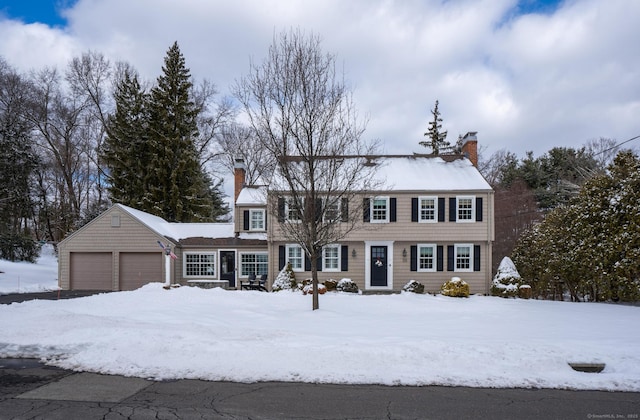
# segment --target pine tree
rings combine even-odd
[[[211,215],[215,213],[212,197],[215,190],[211,188],[208,176],[202,169],[195,142],[198,135],[197,118],[201,110],[196,105],[191,96],[192,84],[189,70],[176,42],[168,51],[164,61],[163,73],[157,80],[157,86],[152,89],[149,108],[151,121],[148,144],[151,156],[145,181],[148,188],[144,197],[144,207],[152,213],[171,221],[187,222],[212,220]]]
[[[439,100],[436,100],[435,107],[431,112],[433,116],[433,120],[429,124],[429,130],[423,135],[431,140],[418,142],[421,146],[431,148],[432,154],[437,155],[443,152],[451,151],[453,149],[449,142],[446,141],[448,131],[441,132],[443,119],[440,117],[440,113],[438,108],[439,104]]]
[[[137,208],[142,208],[142,198],[147,188],[144,182],[147,170],[146,166],[150,159],[147,143],[149,122],[148,107],[148,96],[141,87],[136,73],[130,69],[125,69],[123,76],[116,86],[114,96],[116,107],[115,113],[108,118],[107,137],[103,145],[101,156],[109,170],[110,185],[109,190],[112,201]]]

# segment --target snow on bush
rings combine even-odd
[[[295,275],[291,267],[290,263],[287,263],[279,273],[274,281],[272,287],[272,291],[290,290],[293,291],[297,290]]]
[[[510,258],[505,256],[502,260],[499,266],[496,274],[492,282],[491,291],[492,296],[511,297],[515,297],[519,295],[520,286],[522,285],[522,279],[513,262]]]
[[[305,282],[304,287],[303,285],[302,290],[303,294],[312,294],[313,292],[313,285],[311,279],[307,279],[309,280],[309,282]],[[318,286],[318,294],[325,294],[327,290],[326,286],[324,285],[319,283]]]
[[[336,290],[344,292],[353,293],[358,293],[359,291],[358,286],[349,278],[342,278],[338,283],[336,287]]]
[[[421,294],[425,293],[424,292],[424,285],[413,279],[403,286],[403,291],[407,292],[411,292]]]
[[[442,295],[453,297],[469,297],[469,285],[459,277],[452,277],[451,280],[446,282],[442,285],[441,290]]]

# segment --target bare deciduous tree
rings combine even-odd
[[[372,189],[374,166],[368,164],[367,156],[374,154],[377,144],[362,141],[365,124],[359,121],[350,92],[344,80],[336,71],[334,55],[322,53],[320,37],[305,34],[297,29],[276,36],[262,65],[251,65],[249,75],[241,79],[234,88],[235,95],[243,106],[250,128],[262,147],[274,157],[277,165],[270,186],[269,206],[272,214],[279,214],[278,226],[284,238],[299,244],[311,261],[313,288],[313,309],[318,309],[318,287],[317,262],[325,245],[336,243],[359,225],[362,217],[362,209],[353,198],[363,191]],[[282,213],[286,204],[288,211],[289,218]]]

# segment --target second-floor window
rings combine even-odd
[[[250,230],[255,231],[261,231],[265,230],[265,210],[261,209],[255,210],[249,210],[250,226]]]
[[[286,220],[291,221],[301,221],[302,209],[297,207],[294,200],[290,198],[285,201],[285,212]]]
[[[295,271],[303,271],[304,254],[300,245],[292,244],[286,245],[286,260],[291,264],[291,268]]]
[[[433,222],[437,222],[437,217],[438,211],[437,207],[438,203],[437,197],[419,197],[419,217],[418,221],[425,223]]]
[[[474,220],[475,206],[474,208],[475,201],[475,197],[469,196],[460,196],[456,197],[457,217],[456,221],[461,222],[473,222]]]
[[[371,214],[370,219],[371,223],[385,223],[389,222],[389,197],[375,197],[371,199]]]

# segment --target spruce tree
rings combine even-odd
[[[141,87],[136,73],[130,69],[125,69],[122,78],[117,82],[114,95],[116,107],[115,113],[108,119],[107,136],[101,152],[101,156],[109,171],[108,175],[110,180],[109,190],[112,201],[141,209],[144,195],[147,187],[144,183],[147,171],[147,165],[150,159],[147,143],[149,122],[148,107],[148,96]]]
[[[420,145],[430,148],[432,152],[432,154],[437,155],[443,152],[452,151],[452,146],[446,140],[448,132],[446,131],[440,131],[442,128],[442,124],[443,119],[440,117],[440,113],[438,108],[439,104],[438,100],[436,100],[435,107],[431,112],[433,116],[433,120],[429,123],[429,127],[428,131],[424,133],[424,136],[429,138],[429,140],[419,142]]]
[[[144,209],[171,221],[187,222],[202,221],[211,221],[214,213],[211,184],[207,175],[202,168],[195,142],[198,136],[197,117],[202,110],[197,107],[191,95],[193,84],[183,56],[176,41],[168,51],[164,60],[163,73],[157,80],[157,85],[151,91],[149,109],[151,119],[148,143],[150,154],[145,181],[148,188],[144,197]]]

